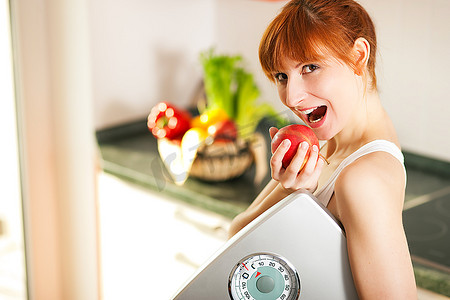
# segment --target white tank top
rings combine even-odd
[[[335,183],[339,175],[344,168],[359,158],[367,154],[375,152],[382,151],[389,153],[399,160],[403,167],[405,174],[406,179],[406,170],[404,164],[404,158],[402,153],[400,149],[393,143],[386,140],[375,140],[363,146],[344,159],[337,168],[329,179],[327,183],[319,190],[314,193],[318,200],[326,207],[328,204],[334,192]]]

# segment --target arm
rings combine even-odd
[[[312,150],[307,162],[300,172],[300,168],[307,153],[308,148],[299,148],[290,165],[285,170],[282,166],[282,159],[289,148],[289,144],[282,143],[274,153],[270,162],[272,173],[272,179],[248,208],[247,210],[237,216],[231,223],[229,231],[229,237],[231,237],[257,217],[272,206],[293,192],[301,188],[308,189],[312,191],[316,189],[318,179],[324,164],[323,160],[319,158],[319,149]],[[276,128],[271,128],[270,133],[272,138],[277,131]]]
[[[263,190],[246,210],[234,218],[230,226],[229,233],[230,238],[266,210],[288,195],[290,194],[280,188],[279,183],[272,179],[266,186]]]
[[[386,153],[378,152],[367,155],[349,166],[341,173],[335,186],[335,191],[337,212],[346,231],[348,251],[351,268],[356,288],[361,299],[417,299],[414,275],[407,243],[402,223],[402,210],[404,198],[404,185],[405,179],[402,167],[395,158]]]

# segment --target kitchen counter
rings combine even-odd
[[[183,185],[177,185],[173,182],[158,153],[157,142],[147,129],[145,121],[135,123],[97,133],[102,159],[102,166],[105,171],[128,180],[138,183],[152,190],[166,194],[174,198],[219,214],[231,219],[244,210],[259,193],[271,177],[269,173],[259,185],[254,184],[255,169],[253,166],[238,178],[222,182],[207,182],[189,177]]]
[[[217,213],[230,219],[246,209],[270,179],[270,174],[267,174],[260,184],[254,184],[255,169],[253,166],[239,178],[223,182],[207,182],[189,177],[185,184],[180,186],[173,183],[158,153],[156,139],[148,132],[145,120],[140,120],[126,125],[97,132],[97,138],[102,158],[102,166],[105,171],[119,177],[189,204],[198,207]],[[417,155],[405,153],[405,162],[408,173],[408,183],[406,191],[406,200],[405,207],[409,208],[404,212],[405,230],[407,234],[413,259],[417,285],[443,295],[450,296],[450,266],[448,262],[450,253],[450,241],[445,234],[450,234],[448,222],[444,219],[440,234],[440,240],[434,242],[434,249],[425,249],[432,241],[427,241],[422,238],[416,238],[426,225],[419,227],[415,225],[421,222],[421,216],[427,214],[432,216],[440,213],[432,209],[433,202],[436,197],[436,205],[446,207],[450,200],[450,177],[448,163],[436,161],[431,162]],[[265,134],[270,124],[263,122],[257,129]],[[430,170],[424,170],[424,166],[432,166],[433,170],[439,171],[435,174]],[[265,139],[266,146],[270,146],[270,140]],[[437,252],[440,256],[433,257]]]

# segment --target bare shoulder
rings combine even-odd
[[[345,168],[338,177],[335,187],[337,206],[340,216],[345,217],[355,213],[359,215],[373,214],[382,213],[387,210],[394,210],[398,212],[402,210],[404,198],[405,180],[405,176],[402,164],[394,157],[388,153],[379,151],[368,154],[360,158]]]
[[[402,223],[402,212],[404,197],[405,178],[402,165],[390,153],[376,152],[364,156],[347,166],[339,176],[335,186],[335,203],[341,221],[346,231],[349,259],[356,288],[361,298],[370,299],[416,299],[414,275],[407,243]]]

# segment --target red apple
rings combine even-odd
[[[282,164],[285,169],[290,163],[296,153],[300,143],[306,141],[311,148],[314,144],[319,148],[319,142],[313,131],[308,127],[304,125],[294,124],[293,125],[289,125],[282,128],[276,133],[272,140],[271,149],[273,154],[283,140],[288,139],[291,143],[289,150],[285,154],[283,158]],[[310,148],[309,148],[306,156],[300,169],[304,166],[308,158],[309,158]]]
[[[236,124],[233,120],[229,119],[225,120],[223,120],[215,123],[209,126],[207,130],[210,135],[216,140],[223,140],[227,141],[231,140],[232,141],[236,140],[238,133],[238,129]]]

